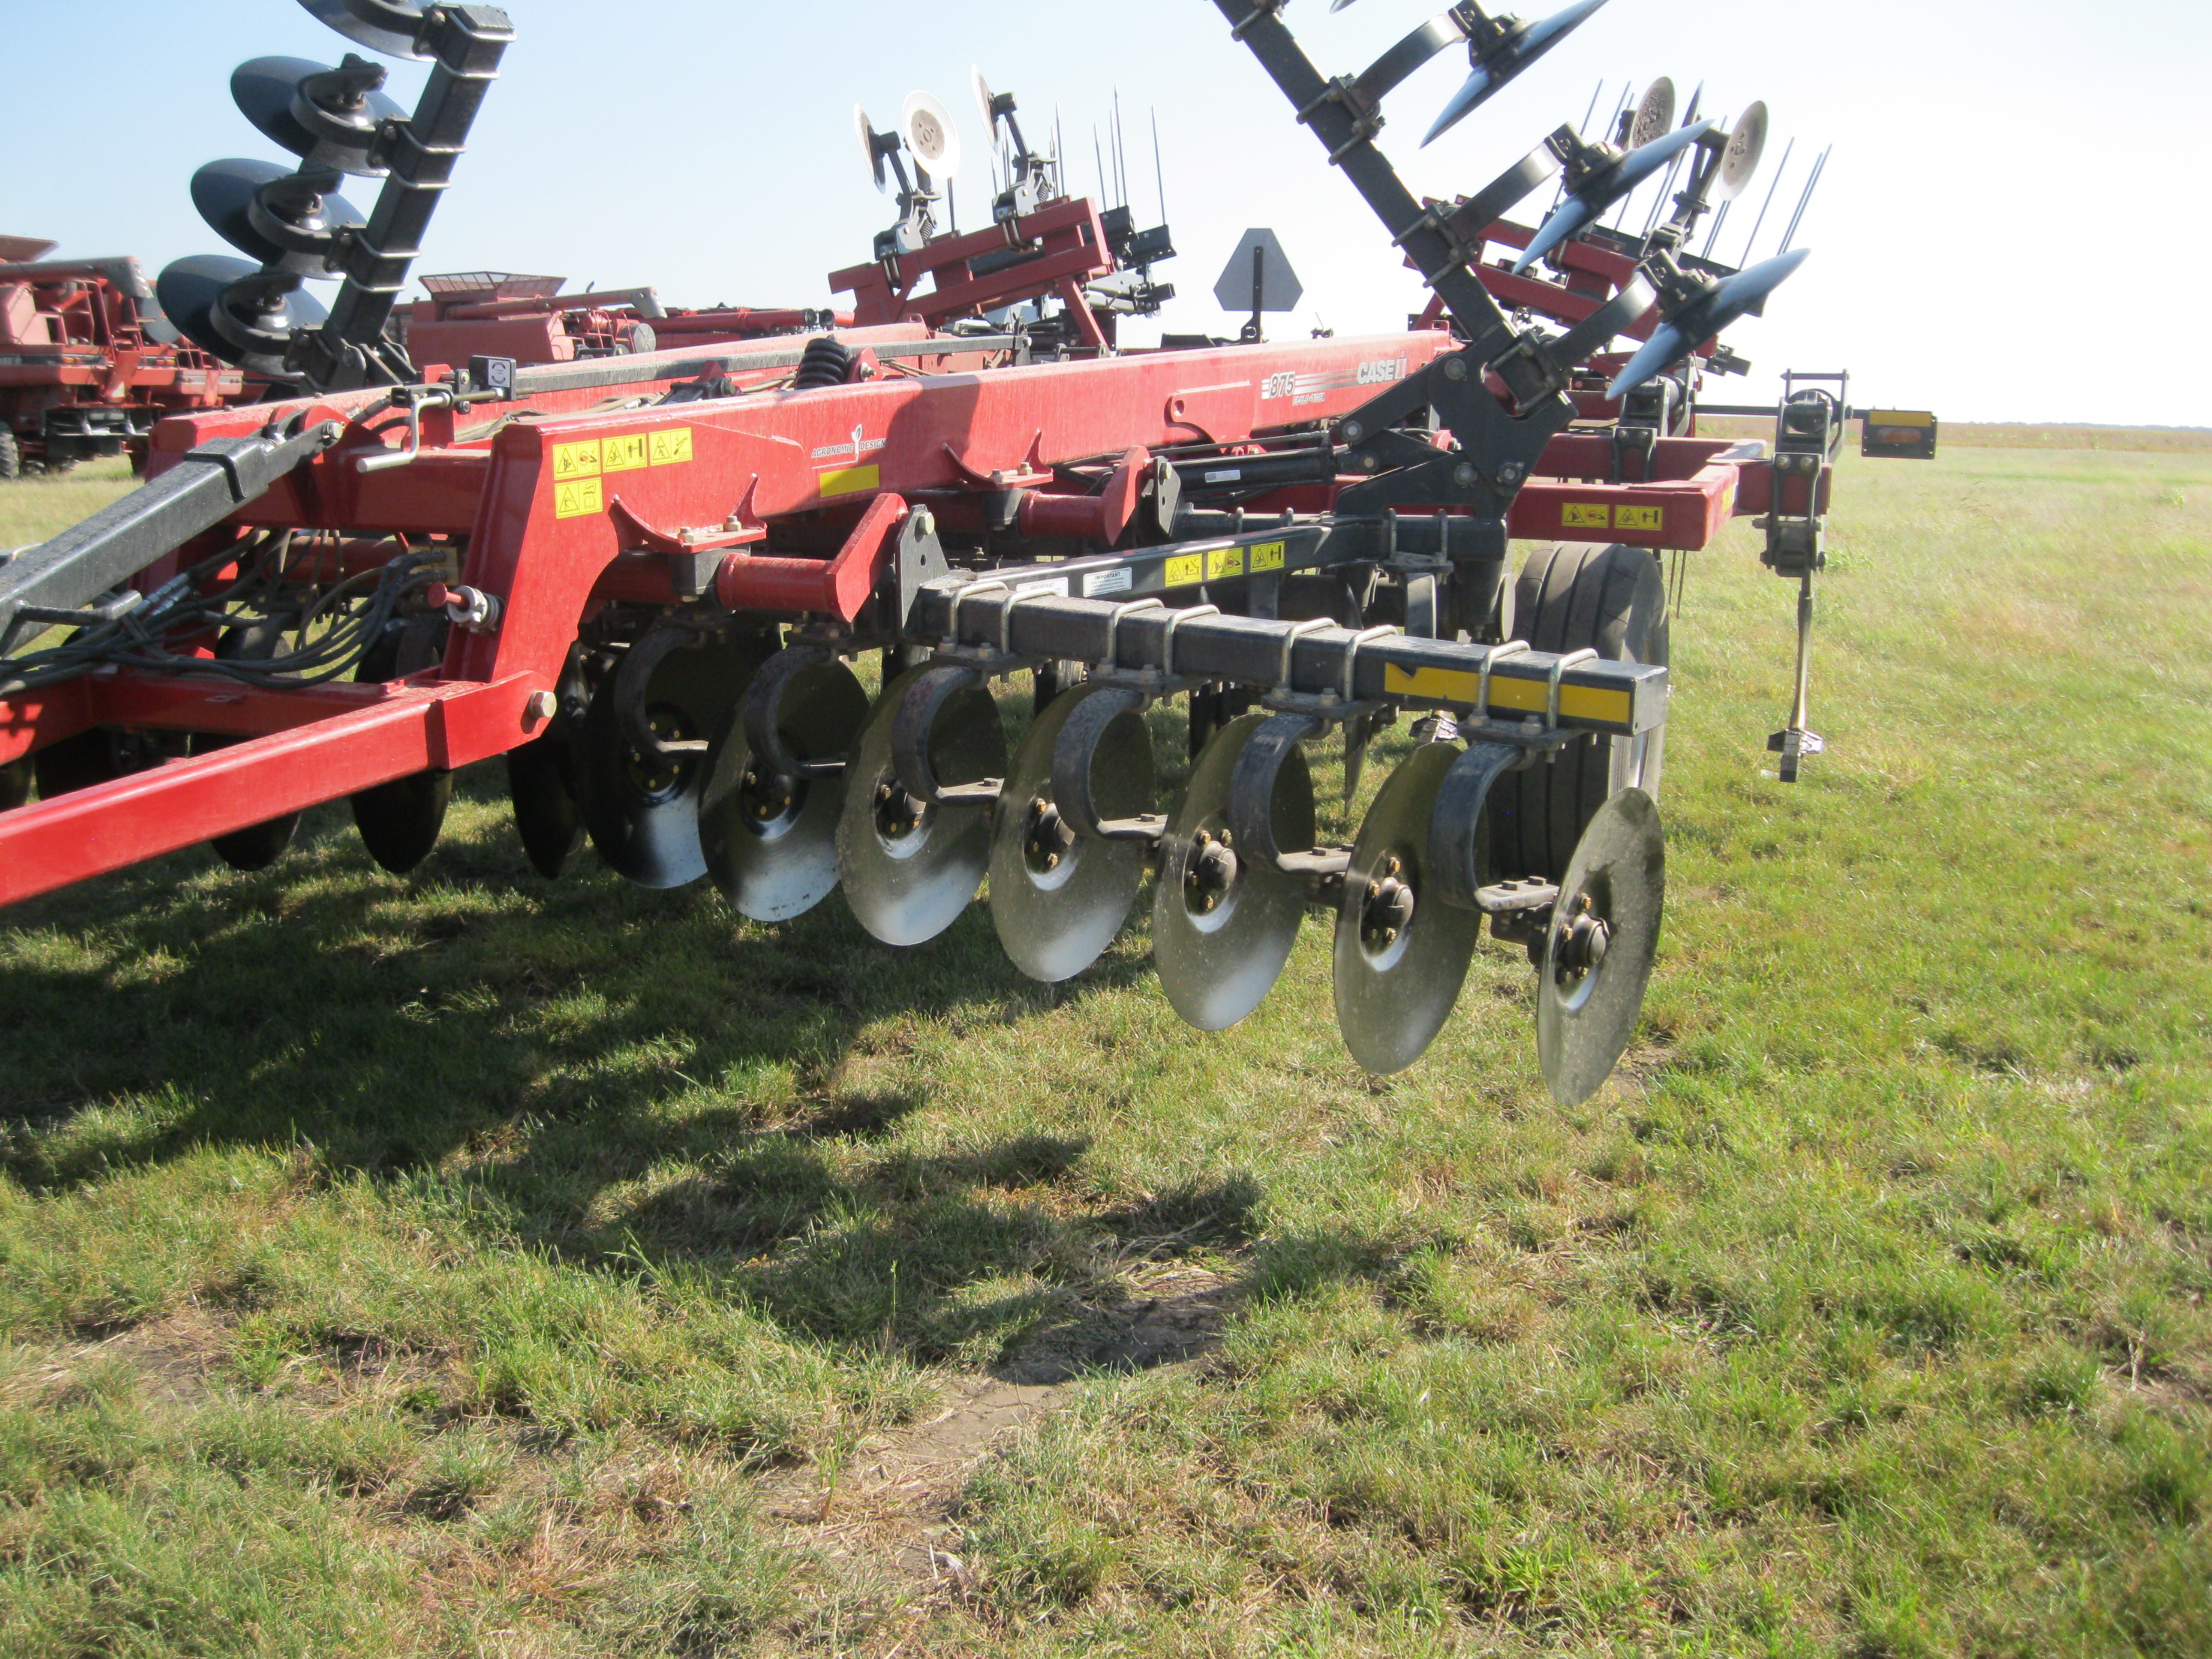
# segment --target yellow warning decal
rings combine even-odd
[[[1420,702],[1471,708],[1479,691],[1480,675],[1475,672],[1424,666],[1408,670],[1394,664],[1385,664],[1384,692]],[[1562,684],[1559,712],[1564,717],[1627,728],[1632,722],[1632,695],[1625,690]],[[1542,714],[1548,689],[1544,681],[1513,678],[1494,675],[1489,689],[1492,709]]]
[[[865,491],[872,491],[879,488],[880,469],[873,465],[825,472],[821,477],[820,494],[823,498]],[[683,434],[688,445],[689,429]]]
[[[555,501],[556,518],[563,519],[601,513],[604,509],[602,481],[595,477],[556,483]]]
[[[553,451],[554,477],[558,481],[594,477],[601,471],[601,444],[599,439],[555,445]]]
[[[1244,569],[1244,550],[1241,546],[1209,551],[1206,556],[1206,579],[1210,581],[1243,575]]]
[[[1872,410],[1864,416],[1868,425],[1929,428],[1936,425],[1936,416],[1931,411]]]
[[[1199,585],[1204,579],[1204,560],[1200,553],[1170,556],[1164,563],[1164,580],[1170,588]]]
[[[1285,561],[1285,544],[1279,542],[1255,545],[1249,550],[1249,569],[1254,574],[1283,569]]]
[[[1663,507],[1657,506],[1638,506],[1621,505],[1614,511],[1614,528],[1645,532],[1658,532],[1663,528],[1664,520]]]
[[[650,465],[658,465],[689,463],[693,459],[693,440],[691,428],[684,427],[659,430],[646,434],[650,442]]]
[[[605,471],[609,473],[646,467],[648,464],[648,434],[637,434],[610,437],[603,441],[603,465]]]
[[[1562,511],[1562,525],[1569,528],[1607,528],[1611,523],[1608,507],[1602,503],[1570,502],[1564,505]]]

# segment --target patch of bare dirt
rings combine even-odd
[[[1231,1281],[1206,1270],[1182,1267],[1150,1280],[1139,1297],[1102,1308],[1079,1307],[988,1374],[954,1376],[945,1386],[943,1407],[936,1415],[893,1432],[871,1437],[834,1468],[821,1464],[770,1480],[765,1491],[770,1513],[787,1524],[786,1542],[820,1551],[836,1571],[860,1588],[891,1592],[916,1586],[965,1589],[966,1565],[948,1547],[950,1505],[974,1468],[1032,1423],[1063,1405],[1077,1381],[1086,1376],[1189,1364],[1218,1346],[1234,1298]]]
[[[198,1309],[189,1307],[167,1315],[97,1331],[76,1340],[31,1351],[8,1381],[7,1393],[22,1397],[51,1399],[73,1391],[87,1371],[112,1366],[128,1368],[145,1397],[157,1401],[182,1402],[198,1399],[209,1390],[210,1371],[227,1343],[223,1327]]]

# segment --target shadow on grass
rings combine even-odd
[[[53,1194],[212,1147],[307,1146],[333,1175],[463,1186],[488,1247],[520,1243],[586,1269],[704,1272],[795,1333],[939,1361],[987,1333],[1047,1329],[1104,1291],[1129,1261],[1249,1241],[1262,1192],[1238,1173],[1112,1207],[1097,1200],[1086,1138],[1025,1130],[924,1151],[900,1143],[902,1122],[950,1090],[897,1063],[921,1031],[986,1030],[1142,980],[1141,959],[1111,956],[1073,984],[1037,987],[1006,963],[981,906],[928,947],[894,953],[866,938],[838,900],[775,929],[743,924],[708,886],[646,893],[596,869],[554,884],[529,874],[503,817],[473,810],[413,878],[392,879],[368,866],[342,810],[323,809],[275,870],[242,877],[193,852],[20,908],[0,938],[0,1164],[27,1191]],[[495,776],[467,779],[456,807],[501,805]]]

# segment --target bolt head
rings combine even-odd
[[[527,711],[533,717],[539,720],[551,720],[559,711],[559,700],[556,693],[550,690],[542,690],[532,694],[527,702]]]
[[[1468,368],[1465,360],[1455,356],[1446,359],[1443,366],[1443,373],[1447,379],[1455,381],[1462,381],[1467,379]]]
[[[1470,463],[1462,462],[1454,469],[1453,477],[1455,483],[1463,488],[1474,485],[1477,481],[1479,475],[1476,468]]]

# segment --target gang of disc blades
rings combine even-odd
[[[946,806],[914,801],[903,788],[893,764],[891,734],[905,690],[930,669],[926,664],[894,679],[871,713],[848,761],[845,797],[837,831],[837,874],[847,901],[862,927],[881,942],[904,946],[924,943],[949,927],[972,900],[989,867],[991,815],[987,806]],[[947,697],[930,737],[929,760],[941,784],[974,783],[1005,774],[1006,747],[997,709],[988,690],[977,684]]]
[[[313,76],[332,72],[332,66],[307,59],[267,56],[240,64],[230,80],[234,100],[242,114],[264,136],[285,149],[305,159],[318,160],[348,173],[380,178],[386,169],[371,166],[364,160],[369,130],[382,120],[404,118],[403,107],[381,91],[368,91],[360,118],[365,125],[361,147],[326,143],[308,130],[294,113],[291,106],[302,82]]]
[[[1455,744],[1435,743],[1421,745],[1386,780],[1360,829],[1345,883],[1334,937],[1334,996],[1340,1030],[1355,1060],[1370,1073],[1388,1075],[1411,1066],[1431,1045],[1455,1007],[1481,928],[1481,913],[1443,902],[1431,875],[1430,831],[1436,799],[1446,775],[1463,752]],[[1411,912],[1385,937],[1375,922],[1395,890],[1411,897]]]
[[[1591,1097],[1610,1075],[1633,1034],[1656,958],[1664,902],[1664,842],[1656,805],[1644,791],[1632,787],[1615,793],[1600,808],[1578,843],[1565,875],[1549,932],[1537,995],[1538,1054],[1550,1093],[1559,1104],[1572,1107]],[[1611,937],[1598,964],[1578,971],[1570,968],[1570,925],[1579,913],[1605,923]]]
[[[1170,1001],[1184,1021],[1203,1030],[1225,1030],[1253,1012],[1279,978],[1293,948],[1305,907],[1304,880],[1257,860],[1238,858],[1227,830],[1230,787],[1237,761],[1254,732],[1273,716],[1264,710],[1238,715],[1213,735],[1195,761],[1188,785],[1163,836],[1154,907],[1153,947],[1157,972]],[[1278,776],[1271,825],[1278,848],[1294,852],[1310,848],[1316,835],[1311,778],[1302,750],[1292,750]]]
[[[589,836],[605,864],[626,878],[650,889],[668,889],[688,884],[707,872],[698,829],[698,805],[705,773],[702,754],[694,751],[663,758],[638,750],[623,730],[615,694],[617,675],[602,678],[587,703],[579,737],[580,797]],[[647,724],[663,743],[707,740],[726,723],[738,695],[766,654],[757,635],[735,633],[707,638],[696,647],[671,651],[655,666],[642,695]]]
[[[427,59],[434,54],[417,45],[421,13],[416,8],[392,3],[392,0],[382,0],[373,9],[392,17],[395,24],[411,11],[417,20],[414,27],[404,31],[397,27],[385,27],[357,15],[346,0],[300,0],[304,9],[323,23],[352,42],[386,55],[410,59]]]
[[[508,751],[505,757],[510,799],[516,827],[530,864],[541,875],[556,880],[569,873],[588,841],[580,797],[580,788],[574,729],[564,713],[557,716],[538,737]]]
[[[804,914],[824,899],[837,885],[837,830],[844,799],[846,775],[842,769],[801,777],[781,776],[756,757],[746,738],[742,703],[732,713],[707,759],[699,818],[700,840],[708,873],[735,908],[752,920],[781,922]],[[870,711],[866,693],[848,665],[830,658],[799,671],[785,690],[775,726],[787,754],[801,763],[848,754]]]
[[[313,280],[335,280],[339,274],[327,270],[318,258],[285,248],[263,234],[252,223],[251,208],[260,187],[294,176],[293,170],[272,163],[244,158],[233,158],[208,163],[195,172],[191,183],[191,200],[205,222],[225,240],[264,266],[283,265]],[[303,234],[364,225],[366,219],[353,205],[334,192],[325,192],[318,217],[299,226]]]
[[[1768,133],[1769,118],[1767,106],[1761,100],[1750,106],[1737,122],[1725,149],[1717,180],[1717,192],[1721,200],[1732,199],[1741,192],[1759,169]]]
[[[1628,147],[1632,150],[1653,142],[1672,129],[1677,102],[1676,90],[1670,77],[1662,76],[1653,82],[1640,100],[1632,126]]]
[[[237,282],[262,274],[262,266],[249,261],[222,255],[191,256],[172,263],[161,271],[155,283],[156,299],[165,317],[195,344],[222,360],[278,378],[284,373],[281,352],[246,353],[215,329],[210,313],[226,289]],[[263,325],[290,331],[319,326],[329,314],[321,303],[296,289],[283,296],[282,310],[266,314]]]
[[[1102,688],[1085,684],[1065,690],[1034,719],[1012,763],[994,820],[989,869],[989,899],[994,924],[1008,957],[1024,975],[1047,983],[1066,980],[1091,965],[1119,933],[1139,890],[1150,848],[1142,841],[1040,836],[1039,830],[1059,821],[1052,799],[1054,748],[1068,719],[1080,703]],[[1091,776],[1095,807],[1103,818],[1133,818],[1153,810],[1154,791],[1149,737],[1141,717],[1132,712],[1109,723],[1092,754]]]
[[[921,90],[908,94],[902,110],[901,133],[909,151],[923,169],[936,178],[946,178],[958,172],[962,149],[957,128],[949,108],[936,95]]]

